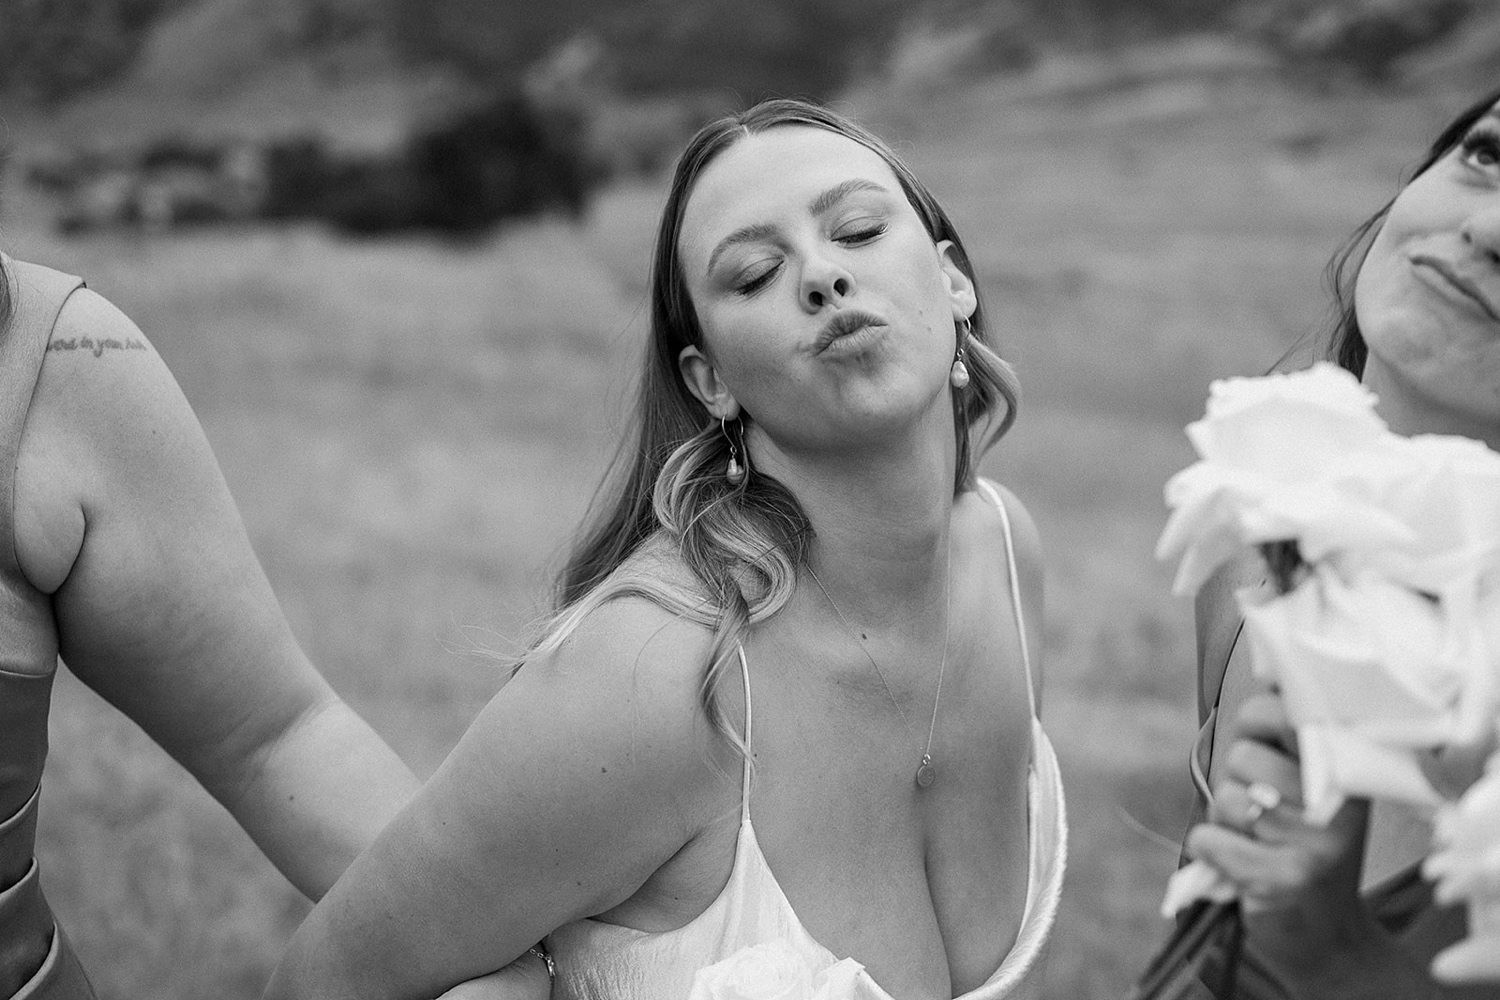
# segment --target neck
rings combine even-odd
[[[1412,386],[1372,354],[1368,358],[1362,382],[1378,395],[1376,410],[1393,432],[1406,436],[1425,434],[1457,435],[1481,441],[1493,450],[1500,451],[1500,428],[1493,422],[1444,404]]]
[[[912,616],[930,618],[934,608],[940,612],[947,582],[950,519],[954,504],[955,446],[949,413],[945,436],[927,433],[895,447],[873,448],[862,453],[846,449],[803,456],[762,448],[755,467],[779,479],[797,496],[816,534],[809,555],[812,567],[850,620],[898,622]]]

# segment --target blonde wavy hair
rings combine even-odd
[[[555,650],[588,614],[606,602],[623,597],[640,597],[712,630],[712,641],[700,682],[700,700],[715,729],[744,755],[747,750],[715,695],[749,629],[777,613],[792,596],[812,538],[812,528],[797,498],[777,479],[753,470],[738,484],[725,478],[729,446],[720,424],[688,390],[679,372],[678,356],[685,347],[703,345],[702,331],[685,283],[678,249],[686,203],[703,168],[742,138],[781,126],[817,127],[845,136],[873,150],[889,165],[934,243],[951,240],[953,261],[973,281],[974,269],[952,222],[928,190],[885,142],[851,119],[814,103],[787,99],[766,101],[708,124],[695,135],[677,163],[656,238],[651,283],[651,331],[631,429],[612,462],[577,543],[556,581],[553,609],[527,656]],[[992,350],[982,302],[973,312],[965,345],[970,384],[952,392],[957,452],[954,495],[974,487],[976,459],[1009,429],[1017,413],[1019,386],[1014,370]]]

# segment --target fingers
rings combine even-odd
[[[1228,778],[1246,785],[1259,784],[1269,785],[1279,792],[1283,800],[1296,806],[1301,807],[1301,770],[1298,760],[1267,744],[1249,739],[1239,739],[1231,745],[1226,755],[1224,770]]]
[[[1255,694],[1245,700],[1235,717],[1235,731],[1241,738],[1257,741],[1275,748],[1294,759],[1298,757],[1296,730],[1287,716],[1285,704],[1279,694],[1274,692]]]
[[[1301,778],[1298,762],[1277,748],[1255,740],[1242,738],[1233,743],[1226,755],[1224,770],[1228,775],[1217,784],[1209,812],[1211,820],[1251,835],[1273,840],[1283,839],[1288,823],[1301,819]]]
[[[1244,903],[1251,908],[1274,908],[1285,903],[1312,880],[1313,873],[1307,853],[1282,845],[1252,839],[1236,830],[1210,824],[1204,824],[1192,829],[1185,844],[1189,854],[1208,863],[1236,886]]]

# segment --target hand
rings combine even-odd
[[[1367,800],[1349,800],[1324,828],[1302,820],[1301,774],[1295,734],[1278,694],[1258,694],[1246,700],[1236,720],[1236,739],[1226,755],[1226,777],[1217,784],[1208,823],[1194,829],[1187,840],[1188,853],[1209,863],[1235,884],[1241,894],[1247,940],[1260,960],[1295,993],[1311,996],[1360,995],[1357,981],[1383,968],[1395,956],[1395,945],[1375,921],[1361,897],[1359,887],[1369,813]],[[1390,979],[1374,986],[1390,987]]]
[[[489,975],[460,984],[441,994],[438,1000],[549,1000],[551,993],[551,978],[544,960],[529,950],[507,966]]]

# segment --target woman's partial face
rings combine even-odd
[[[734,417],[743,407],[761,430],[785,448],[835,447],[905,426],[940,403],[952,427],[947,378],[956,346],[955,322],[974,310],[973,286],[927,232],[889,165],[876,152],[846,136],[811,126],[783,126],[742,138],[705,167],[688,198],[679,241],[680,264],[703,332],[703,347],[684,350],[680,365],[690,387],[714,415]]]
[[[1447,411],[1458,416],[1460,423],[1500,426],[1500,109],[1498,105],[1470,131],[1460,144],[1404,188],[1396,198],[1361,267],[1355,289],[1356,314],[1370,353],[1365,379],[1384,397],[1388,391],[1411,396],[1408,404],[1419,412]]]

